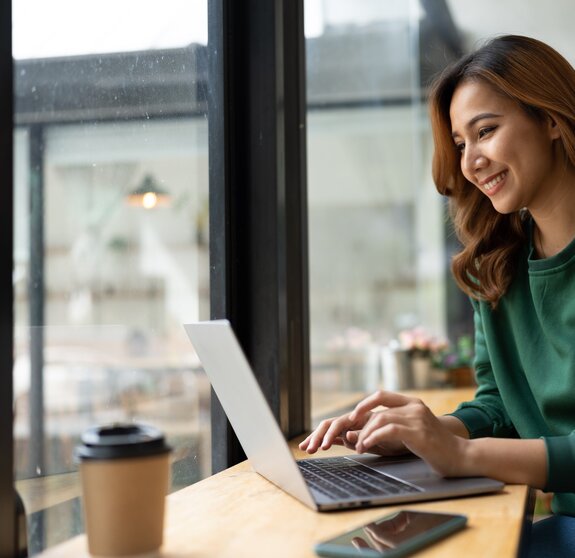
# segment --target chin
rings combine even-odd
[[[498,203],[492,202],[493,208],[499,213],[505,215],[515,213],[523,209],[524,207],[523,205],[519,205],[506,203]]]

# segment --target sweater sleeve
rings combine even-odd
[[[497,437],[519,437],[507,413],[499,392],[490,361],[483,328],[480,304],[472,300],[474,311],[475,341],[475,355],[474,364],[476,380],[478,385],[475,397],[472,401],[462,403],[452,415],[456,417],[463,422],[469,432],[471,438],[492,436]]]
[[[570,435],[562,436],[544,437],[547,449],[548,464],[547,483],[544,491],[561,493],[566,492],[575,493],[575,476],[572,474],[575,467],[575,430]]]

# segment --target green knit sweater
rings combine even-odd
[[[545,490],[555,493],[552,507],[555,512],[575,516],[575,239],[562,252],[550,258],[541,260],[534,259],[532,243],[526,246],[519,259],[516,277],[496,310],[491,310],[487,303],[473,301],[475,313],[475,368],[478,387],[474,400],[461,404],[454,414],[465,424],[472,438],[487,436],[503,437],[542,438],[546,441],[548,460],[548,475]]]

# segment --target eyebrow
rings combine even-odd
[[[501,114],[493,113],[480,113],[472,118],[466,125],[465,128],[469,129],[473,127],[477,122],[485,119],[501,117]],[[459,135],[455,130],[452,134],[453,139]]]

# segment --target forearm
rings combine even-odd
[[[541,439],[519,439],[484,437],[470,440],[468,431],[463,422],[454,416],[447,415],[439,417],[440,422],[454,434],[463,440],[461,441],[462,455],[460,466],[455,467],[457,476],[485,476],[497,479],[510,484],[526,484],[535,488],[544,488],[547,482],[547,451],[545,441]]]
[[[460,474],[466,476],[485,476],[497,479],[510,484],[526,484],[534,488],[544,488],[547,481],[547,453],[545,440],[539,439],[477,438],[479,439],[462,441],[461,463]]]

